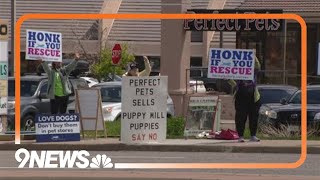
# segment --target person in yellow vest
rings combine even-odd
[[[256,56],[255,58],[255,68],[254,73],[255,73],[254,77],[255,77],[253,81],[236,80],[228,80],[228,82],[235,91],[234,96],[236,113],[235,118],[236,129],[239,135],[239,142],[244,142],[244,132],[247,118],[249,117],[249,127],[251,136],[250,141],[255,142],[259,142],[260,140],[256,135],[258,126],[258,122],[259,110],[261,105],[260,98],[260,94],[257,88],[256,83],[256,74],[261,68],[260,62]]]
[[[68,103],[69,99],[69,96],[72,92],[72,86],[68,78],[71,72],[75,69],[80,56],[77,52],[75,55],[75,59],[69,64],[63,67],[61,62],[52,62],[52,67],[49,67],[49,62],[38,60],[41,62],[42,66],[48,77],[48,80],[47,95],[50,100],[51,112],[51,114],[62,114],[66,113]]]

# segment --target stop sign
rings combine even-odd
[[[120,44],[115,44],[115,45],[112,50],[112,64],[114,65],[118,65],[120,63],[121,57],[121,48]]]

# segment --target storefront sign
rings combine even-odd
[[[166,140],[167,112],[167,101],[168,93],[167,91],[168,77],[160,76],[162,77],[124,77],[122,80],[122,97],[121,130],[121,141],[125,143],[137,143],[160,142]]]
[[[4,115],[5,116],[1,116],[1,125],[5,120],[6,122],[7,109],[8,97],[7,99],[8,87],[8,21],[0,20],[0,82],[0,115]]]
[[[0,79],[3,80],[7,80],[8,78],[8,62],[2,61],[0,61]]]
[[[254,67],[255,57],[254,50],[246,49],[229,49],[211,48],[209,52],[208,78],[223,79],[246,80],[254,80]]]
[[[35,120],[36,136],[36,141],[39,142],[51,142],[72,141],[80,141],[80,123],[78,114],[63,114],[61,115],[37,115]]]
[[[61,62],[62,60],[62,35],[61,33],[51,32],[32,30],[27,30],[26,42],[26,53],[27,51],[26,58],[28,60],[37,60],[41,59],[44,61],[56,61]]]
[[[218,119],[216,115],[220,114],[217,114],[218,108],[219,99],[218,96],[204,96],[200,97],[194,96],[189,98],[189,106],[187,115],[187,119],[185,127],[185,133],[184,131],[185,136],[196,136],[200,133],[205,132],[210,132],[215,129],[214,128],[215,120]]]
[[[192,31],[282,31],[283,20],[279,19],[184,19],[184,29]],[[196,9],[187,11],[192,11],[198,14],[235,14],[260,13],[258,14],[265,13],[282,13],[282,10],[207,10]]]

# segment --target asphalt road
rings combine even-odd
[[[288,163],[297,161],[300,155],[294,154],[260,154],[238,153],[219,153],[197,152],[134,152],[132,151],[128,152],[123,151],[119,152],[89,152],[90,155],[105,154],[111,158],[113,163],[132,163],[130,162],[139,163],[186,163],[190,162],[197,163],[205,162],[210,163],[239,163],[243,162],[262,163]],[[272,169],[264,170],[266,169],[241,170],[231,169],[227,170],[217,169],[186,169],[180,169],[160,170],[156,169],[138,170],[126,170],[104,169],[93,170],[95,171],[72,169],[31,169],[24,169],[21,171],[26,171],[35,173],[36,172],[42,172],[47,171],[65,173],[72,171],[77,174],[77,172],[93,172],[97,173],[101,172],[105,173],[114,174],[119,173],[123,175],[128,175],[138,173],[174,173],[172,174],[178,173],[187,175],[188,173],[193,175],[200,174],[221,174],[245,174],[250,176],[273,175],[288,176],[286,175],[301,176],[320,176],[319,166],[320,167],[320,155],[308,155],[306,162],[300,167],[296,169],[282,170]],[[20,170],[13,168],[8,169],[4,167],[17,167],[14,156],[15,152],[5,151],[0,151],[0,167],[1,165],[0,173],[18,173]]]

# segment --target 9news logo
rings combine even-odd
[[[89,160],[90,153],[84,150],[76,151],[38,151],[41,153],[39,154],[35,151],[30,151],[30,153],[27,149],[21,148],[16,151],[15,156],[16,161],[21,164],[19,164],[18,168],[26,168],[24,167],[33,168],[75,168],[75,167],[84,169],[85,168],[113,168],[113,164],[111,158],[104,154],[98,154]]]

